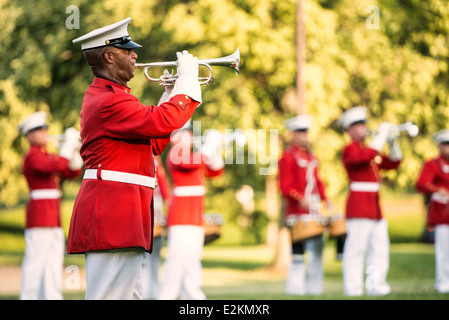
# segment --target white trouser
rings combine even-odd
[[[436,276],[435,289],[440,293],[449,293],[449,225],[437,225],[435,228],[435,252],[436,272]]]
[[[201,263],[204,240],[204,227],[200,226],[186,225],[177,225],[169,227],[167,237],[167,257],[164,266],[164,275],[158,299],[163,300],[185,299],[194,300],[205,300],[206,297],[201,288],[202,282],[202,267]]]
[[[160,287],[159,280],[160,256],[160,252],[163,245],[163,236],[159,236],[154,238],[153,247],[152,253],[145,252],[143,265],[142,276],[142,295],[143,299],[156,299],[158,296]]]
[[[366,256],[366,278],[365,283],[366,289],[366,293],[370,295],[383,295],[391,293],[391,289],[386,280],[389,267],[389,245],[388,224],[385,219],[377,220],[353,218],[346,220],[346,225],[347,235],[344,247],[343,256],[343,272],[344,294],[350,296],[358,296],[363,295],[364,289],[364,264]]]
[[[35,299],[59,300],[63,299],[62,292],[62,276],[65,245],[65,239],[63,229],[58,227],[36,227],[34,228],[26,229],[24,234],[26,245],[22,267],[20,298],[22,300],[37,300]]]
[[[100,251],[87,252],[85,256],[86,282],[86,291],[85,300],[142,300],[142,285],[141,281],[142,267],[144,259],[144,249],[135,249]]]
[[[286,284],[286,293],[295,295],[314,294],[314,295],[323,293],[323,265],[322,261],[323,245],[324,245],[322,236],[310,239],[305,242],[305,255],[293,254],[291,262],[288,269]]]

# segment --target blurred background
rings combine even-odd
[[[92,72],[85,62],[79,45],[72,44],[72,40],[93,30],[130,17],[133,23],[127,28],[133,40],[143,46],[136,51],[139,62],[174,61],[177,51],[187,50],[202,60],[230,55],[238,47],[241,57],[241,70],[238,76],[230,69],[213,67],[215,83],[203,89],[203,104],[195,113],[193,121],[201,121],[202,131],[212,128],[222,131],[226,129],[278,130],[277,152],[270,157],[278,157],[288,142],[289,136],[283,125],[283,121],[302,112],[313,115],[313,126],[310,132],[312,146],[320,162],[322,179],[326,183],[328,196],[335,201],[336,210],[342,212],[347,189],[347,178],[340,160],[340,153],[348,138],[334,123],[344,110],[357,105],[366,105],[369,111],[369,127],[375,130],[380,122],[387,121],[397,124],[412,121],[420,127],[420,134],[413,139],[404,135],[399,139],[405,159],[398,170],[383,175],[384,213],[390,220],[392,242],[421,242],[424,226],[425,214],[422,197],[415,192],[414,183],[424,160],[437,155],[437,149],[431,137],[434,132],[448,128],[449,84],[449,3],[445,0],[303,0],[300,13],[297,0],[201,0],[197,1],[151,0],[72,0],[62,1],[0,0],[0,157],[0,263],[19,263],[24,245],[23,236],[24,206],[28,197],[26,182],[21,172],[22,159],[27,149],[27,142],[18,134],[17,126],[21,119],[35,111],[42,110],[49,112],[49,134],[61,134],[65,128],[72,126],[79,130],[79,116],[84,92],[93,80]],[[268,245],[276,249],[280,240],[279,225],[283,205],[277,187],[277,174],[261,175],[259,170],[267,165],[246,160],[243,164],[228,164],[223,177],[209,181],[206,211],[220,213],[226,218],[223,235],[213,246]],[[156,104],[163,88],[144,79],[143,70],[136,69],[135,78],[129,82],[133,94],[144,104]],[[301,69],[304,85],[305,100],[298,99],[298,15],[304,18],[305,63]],[[68,228],[72,204],[80,185],[79,181],[64,182],[64,228]],[[236,191],[251,186],[254,204],[249,210],[236,198]],[[367,8],[373,5],[379,9],[377,17]],[[73,8],[79,9],[79,25],[75,19]]]

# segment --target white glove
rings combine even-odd
[[[61,144],[60,150],[59,151],[59,155],[69,160],[71,160],[73,156],[74,152],[77,148],[80,148],[80,134],[75,128],[71,127],[66,129],[64,134],[64,138]]]
[[[176,82],[170,97],[180,94],[186,95],[198,102],[202,103],[201,88],[198,80],[199,66],[197,57],[194,57],[185,50],[181,53],[177,51],[178,62],[178,66],[177,70],[178,74],[178,78]]]
[[[207,165],[209,169],[213,171],[217,171],[223,168],[224,168],[225,165],[222,154],[221,149],[217,149],[215,154],[212,159],[210,159]]]
[[[389,135],[393,128],[392,124],[388,122],[382,122],[379,126],[378,131],[376,135],[372,140],[369,145],[369,147],[379,152],[383,149]]]
[[[390,153],[389,154],[389,159],[392,161],[397,161],[402,160],[402,153],[398,142],[397,139],[392,139],[394,140],[388,141]]]
[[[162,105],[161,104],[168,101],[170,97],[171,92],[173,91],[173,87],[171,86],[165,86],[165,90],[159,100],[158,105]],[[164,75],[168,75],[170,74],[168,70],[166,68],[164,71]]]
[[[221,156],[223,137],[223,136],[219,131],[214,129],[209,129],[206,135],[205,142],[202,144],[201,149],[201,153],[207,157],[212,161],[212,160],[219,151]]]
[[[71,159],[68,164],[69,169],[73,171],[80,170],[83,166],[84,163],[82,158],[79,152],[75,151]]]

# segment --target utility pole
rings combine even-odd
[[[296,92],[297,98],[297,115],[306,114],[305,91],[305,76],[306,54],[306,41],[305,28],[304,15],[303,0],[297,0],[296,26],[297,76]],[[284,222],[284,213],[281,208],[279,223],[279,230],[275,250],[275,260],[272,269],[278,272],[286,272],[291,258],[290,249],[290,233]],[[272,187],[270,191],[273,191]]]

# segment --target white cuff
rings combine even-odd
[[[179,94],[187,95],[188,96],[192,99],[196,101],[202,103],[201,87],[197,78],[193,78],[187,75],[184,75],[179,77],[176,81],[175,85],[171,94],[170,93],[170,97],[172,97]]]
[[[397,161],[402,160],[402,153],[399,144],[395,138],[393,141],[389,143],[390,152],[389,155],[389,159],[393,161]]]
[[[158,103],[158,105],[162,105],[160,104],[167,102],[169,100],[170,96],[166,91],[164,91]]]
[[[78,152],[75,152],[72,157],[68,164],[69,169],[73,171],[80,170],[83,166],[84,162],[82,158]]]
[[[74,146],[69,144],[70,143],[65,143],[63,142],[60,148],[59,152],[59,156],[65,158],[70,161],[72,159],[74,151]]]

